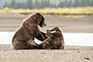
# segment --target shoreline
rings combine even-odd
[[[79,46],[93,46],[93,41],[92,43],[93,39],[92,36],[93,38],[93,33],[63,33],[65,32],[62,33],[64,37],[65,45]],[[14,32],[0,32],[0,44],[11,44],[12,38],[14,34]],[[34,41],[38,44],[42,42],[40,41],[39,40],[35,38],[35,40]]]

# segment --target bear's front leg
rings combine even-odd
[[[55,27],[49,31],[57,31],[61,32],[59,28],[58,27]]]
[[[36,49],[37,49],[39,45],[33,40],[31,38],[28,42],[28,44],[31,48]]]
[[[39,32],[39,33],[36,37],[37,39],[43,42],[44,40],[48,38],[47,34],[43,32]]]

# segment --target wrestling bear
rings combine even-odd
[[[64,38],[62,34],[62,33],[58,27],[56,27],[50,30],[47,30],[47,34],[49,37],[44,41],[40,44],[39,43],[39,48],[42,49],[64,49]]]
[[[36,38],[42,41],[43,41],[47,38],[46,34],[40,31],[38,27],[38,24],[41,28],[42,27],[46,25],[44,19],[44,17],[39,13],[33,13],[33,14],[29,16],[29,17],[24,20],[22,24],[15,33],[12,39],[12,45],[14,49],[33,49],[37,48],[36,45],[32,44],[29,44],[29,40],[34,40],[34,38]]]
[[[64,49],[64,38],[62,34],[62,33],[58,27],[56,27],[50,30],[45,31],[47,32],[48,38],[46,39],[40,44],[35,43],[32,39],[30,42],[30,44],[32,44],[37,45],[38,49]]]

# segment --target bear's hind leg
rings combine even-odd
[[[20,41],[18,42],[14,44],[13,43],[13,48],[17,50],[28,49],[29,49],[29,46],[28,45],[23,43],[23,42]]]

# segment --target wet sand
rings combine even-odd
[[[79,32],[83,33],[81,32],[86,33],[93,33],[93,16],[79,17],[64,17],[50,16],[45,16],[45,21],[47,25],[46,27],[41,28],[41,30],[45,32],[47,30],[45,29],[50,29],[56,26],[58,26],[61,30],[63,32]],[[13,32],[21,25],[23,19],[24,19],[29,16],[15,15],[11,14],[13,15],[0,15],[0,31]]]
[[[64,50],[13,50],[11,47],[11,45],[0,45],[0,62],[93,62],[93,47],[87,47],[73,46],[66,46]]]
[[[65,49],[63,50],[13,50],[11,46],[12,45],[6,45],[2,44],[4,45],[0,45],[0,62],[93,62],[93,47],[85,46],[86,47],[82,46],[84,47],[78,46],[65,46]],[[58,26],[61,30],[63,32],[74,32],[89,33],[93,33],[93,16],[89,16],[80,18],[75,18],[63,17],[49,16],[45,16],[46,20],[45,20],[47,24],[47,26],[43,28],[40,29],[45,32],[47,28],[48,29],[53,28],[53,27]],[[27,17],[28,16],[12,15],[0,15],[0,31],[3,32],[13,32],[20,26],[23,19]]]

